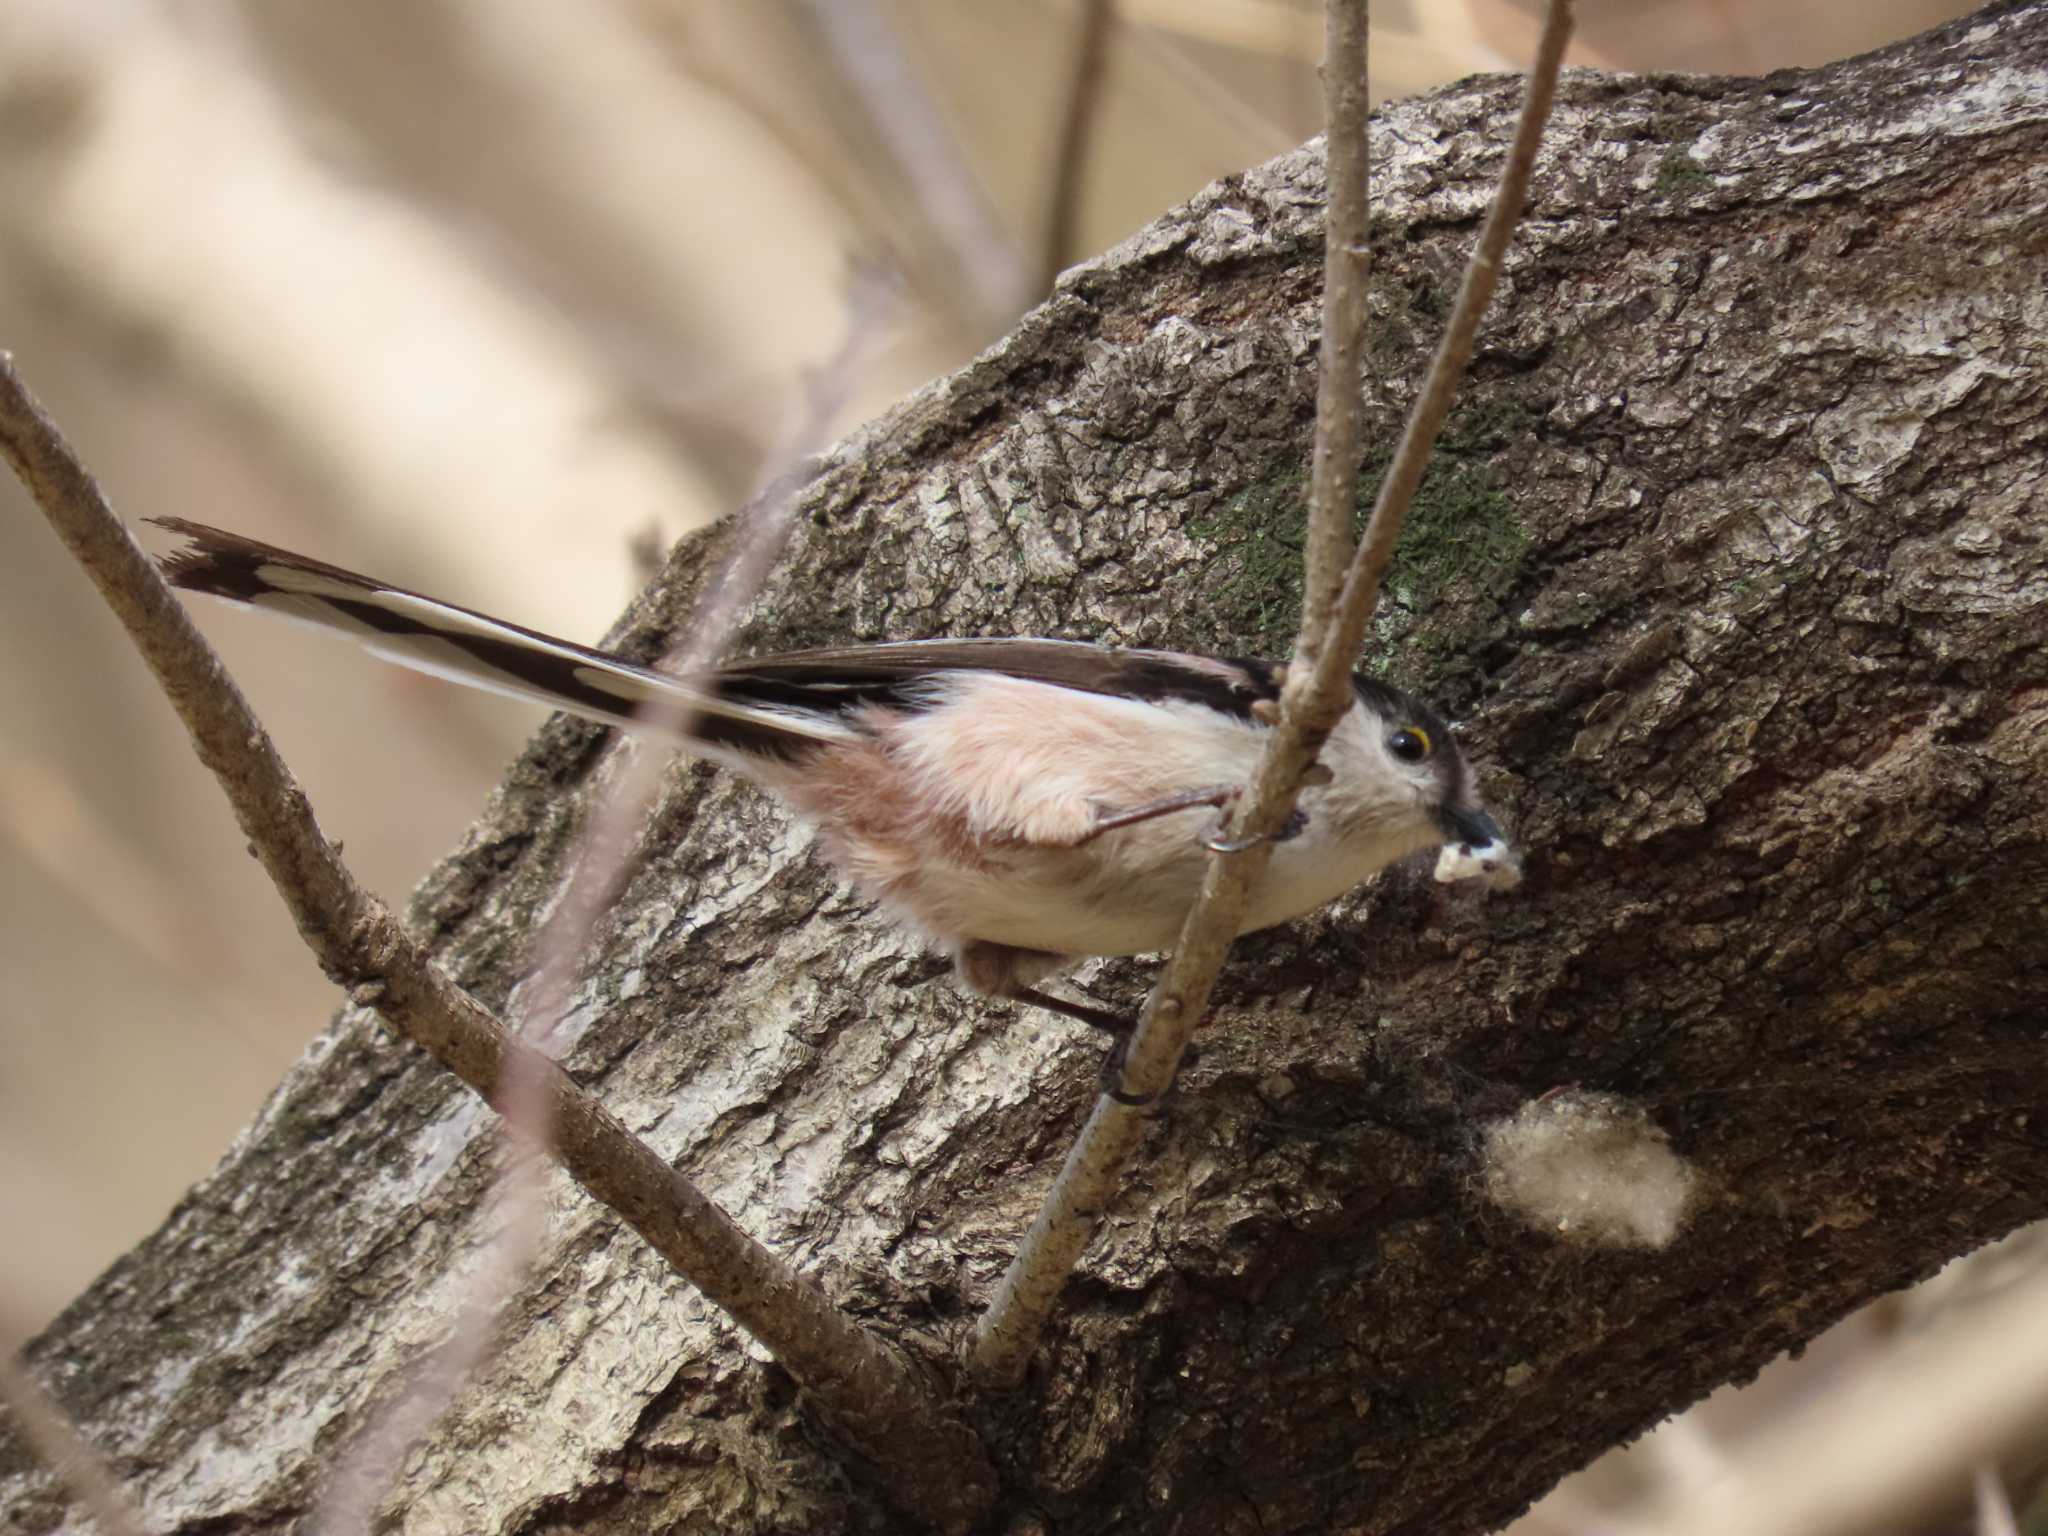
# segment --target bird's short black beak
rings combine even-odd
[[[1505,845],[1505,840],[1498,825],[1489,814],[1474,808],[1447,806],[1439,811],[1438,818],[1447,842],[1477,848],[1493,844]]]

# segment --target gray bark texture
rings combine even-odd
[[[1530,865],[1519,892],[1468,895],[1401,868],[1323,915],[1241,944],[1189,1069],[1016,1393],[979,1394],[952,1362],[1091,1101],[1102,1047],[1074,1026],[970,998],[836,879],[777,805],[705,767],[675,771],[653,845],[549,1048],[762,1239],[929,1366],[1002,1472],[990,1531],[1484,1532],[1578,1465],[1944,1261],[2048,1210],[2048,195],[2048,4],[2005,5],[1881,55],[1762,80],[1572,76],[1470,380],[1397,559],[1368,662],[1452,714]],[[835,450],[806,494],[800,538],[745,627],[743,650],[938,634],[1036,633],[1247,654],[1286,645],[1312,422],[1324,160],[1316,144],[1212,188],[1062,285],[999,346]],[[285,1531],[307,1519],[329,1470],[402,1392],[490,1235],[491,1112],[354,1008],[324,1032],[212,1176],[32,1346],[32,1364],[138,1488],[157,1531]],[[558,1178],[538,1269],[502,1306],[499,1349],[402,1471],[379,1528],[407,1532],[882,1532],[917,1523],[781,1372],[613,1218]],[[1389,107],[1376,122],[1375,442],[1389,443],[1433,339],[1507,140],[1519,85],[1492,77]],[[1562,1083],[1622,1095],[1661,1127],[1701,1181],[1689,1226],[1661,1252],[1590,1247],[1522,1227],[1486,1199],[1485,1126]],[[559,719],[544,729],[413,911],[457,979],[496,1005],[517,987],[576,830],[616,764],[606,732]],[[83,1526],[15,1439],[0,1437],[0,1503],[8,1533]],[[719,552],[693,545],[635,608],[616,639],[636,655],[659,649]],[[1150,967],[1118,961],[1082,973],[1098,999],[1136,1006]]]

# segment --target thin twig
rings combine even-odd
[[[526,1046],[440,970],[384,907],[356,883],[315,823],[307,803],[245,699],[86,471],[26,389],[9,358],[0,358],[0,451],[122,622],[192,735],[196,751],[220,781],[242,827],[326,974],[491,1102],[499,1101],[513,1060],[540,1085],[554,1130],[553,1155],[587,1192],[619,1214],[680,1272],[765,1346],[901,1484],[936,1525],[964,1523],[986,1507],[994,1481],[976,1439],[940,1412],[907,1362],[849,1319],[812,1283],[742,1232],[720,1209],[546,1057]]]
[[[871,0],[804,0],[804,9],[845,81],[850,85],[915,199],[927,226],[942,244],[967,302],[963,307],[985,329],[1004,331],[1029,300],[1027,263],[1002,229],[981,184],[926,83],[881,9]]]
[[[1331,629],[1333,613],[1354,548],[1353,522],[1363,433],[1364,336],[1370,295],[1369,6],[1362,0],[1331,0],[1326,13],[1326,62],[1323,70],[1326,107],[1326,215],[1323,306],[1315,437],[1309,489],[1303,604],[1293,662],[1313,669]]]
[[[455,1329],[416,1369],[403,1396],[353,1443],[331,1476],[312,1530],[346,1536],[367,1528],[410,1446],[437,1422],[481,1362],[491,1342],[499,1302],[519,1287],[539,1251],[544,1229],[542,1160],[552,1136],[543,1081],[525,1066],[542,1056],[514,1056],[496,1101],[507,1134],[488,1219],[497,1232],[454,1307]],[[798,467],[772,481],[737,518],[736,550],[705,588],[691,620],[657,666],[682,674],[698,672],[724,651],[733,630],[779,558],[794,526],[796,496],[815,469],[810,462],[884,328],[892,297],[878,273],[855,273],[846,335],[835,355],[804,381],[800,408],[778,447],[778,458],[797,458]],[[568,1013],[581,957],[635,869],[670,752],[646,749],[646,741],[624,738],[630,757],[563,863],[570,871],[567,890],[539,930],[534,971],[517,993],[512,1023],[520,1039],[533,1043]],[[686,740],[693,724],[687,704],[661,699],[643,718],[646,739]]]
[[[81,1434],[60,1405],[28,1372],[18,1353],[19,1331],[11,1326],[0,1328],[0,1396],[28,1443],[91,1514],[101,1536],[144,1536],[147,1530],[141,1510],[112,1467]]]
[[[1331,165],[1326,235],[1326,288],[1303,629],[1312,656],[1326,628],[1349,552],[1351,505],[1358,455],[1362,354],[1357,333],[1364,310],[1364,245],[1370,206],[1365,170],[1367,21],[1365,0],[1330,0],[1325,76],[1330,145],[1344,144],[1344,170]],[[1053,1303],[1115,1188],[1120,1170],[1142,1133],[1143,1119],[1127,1103],[1102,1095],[977,1328],[972,1363],[982,1376],[1007,1382],[1019,1376]],[[1249,892],[1270,859],[1270,845],[1261,840],[1239,854],[1211,856],[1201,892],[1126,1051],[1121,1083],[1126,1096],[1143,1099],[1169,1084],[1248,904]],[[1302,752],[1283,722],[1259,767],[1269,794],[1236,820],[1234,836],[1253,835],[1284,820],[1315,748]],[[1285,779],[1270,772],[1283,737],[1295,746],[1296,763]],[[1290,683],[1309,669],[1290,666]]]
[[[1049,292],[1056,277],[1074,257],[1081,196],[1084,190],[1115,11],[1113,0],[1083,0],[1059,142],[1054,157],[1051,195],[1045,232],[1039,292]]]
[[[1502,176],[1428,374],[1379,490],[1358,556],[1347,577],[1336,629],[1319,664],[1320,680],[1333,688],[1342,683],[1360,647],[1406,510],[1421,479],[1472,352],[1478,328],[1498,281],[1501,260],[1521,217],[1573,22],[1574,0],[1551,0],[1536,56],[1526,80],[1524,99]]]
[[[1327,519],[1350,514],[1351,492],[1337,490],[1356,461],[1319,412],[1324,400],[1356,401],[1359,376],[1331,381],[1348,338],[1326,331],[1312,491],[1312,525],[1304,605],[1304,636],[1283,688],[1281,714],[1234,817],[1231,836],[1261,840],[1245,852],[1211,857],[1200,894],[1132,1035],[1120,1086],[1125,1095],[1144,1100],[1169,1086],[1271,851],[1265,839],[1285,824],[1306,771],[1351,700],[1350,674],[1400,522],[1465,363],[1523,202],[1571,23],[1571,0],[1553,0],[1506,167],[1448,327],[1332,613],[1313,635],[1308,632],[1333,589],[1328,562],[1339,545]],[[976,1331],[971,1364],[986,1380],[1011,1381],[1020,1375],[1061,1288],[1122,1180],[1122,1168],[1143,1130],[1142,1114],[1105,1095],[1098,1102]],[[1365,7],[1359,0],[1330,0],[1326,77],[1331,143],[1365,135]],[[1345,245],[1366,195],[1363,172],[1341,177],[1333,164],[1329,179],[1328,283],[1343,283],[1354,259]]]
[[[1125,26],[1120,38],[1172,73],[1183,96],[1226,127],[1238,145],[1237,156],[1249,163],[1269,159],[1296,146],[1310,131],[1299,132],[1251,100],[1233,79],[1227,79],[1198,60],[1185,44],[1159,25]],[[1120,0],[1119,19],[1128,21],[1124,8],[1130,0]],[[1310,71],[1289,69],[1289,73],[1311,78]],[[1310,13],[1299,13],[1305,20]]]

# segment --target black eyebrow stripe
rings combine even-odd
[[[1448,723],[1441,715],[1407,692],[1362,673],[1354,673],[1353,683],[1359,698],[1397,728],[1418,729],[1427,734],[1431,747],[1430,760],[1439,782],[1445,805],[1472,804],[1471,770]]]

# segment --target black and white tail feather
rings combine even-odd
[[[184,518],[149,519],[188,540],[187,546],[160,559],[170,585],[350,637],[385,660],[434,676],[634,730],[656,720],[684,721],[691,746],[790,759],[817,745],[847,743],[861,734],[848,717],[867,706],[921,707],[931,681],[952,672],[989,673],[1102,696],[1201,704],[1241,721],[1278,697],[1280,668],[1248,657],[1224,661],[1175,653],[1036,638],[941,639],[820,648],[740,661],[694,676],[670,674],[287,550]],[[1392,688],[1361,676],[1358,687],[1443,731],[1435,716]]]
[[[183,519],[162,518],[151,521],[188,539],[188,545],[159,562],[167,580],[176,587],[354,638],[374,655],[414,670],[614,725],[638,729],[651,719],[687,722],[688,735],[701,746],[785,757],[808,746],[852,739],[839,708],[809,706],[790,697],[752,701],[740,674],[712,673],[696,679],[676,676],[245,537]]]

